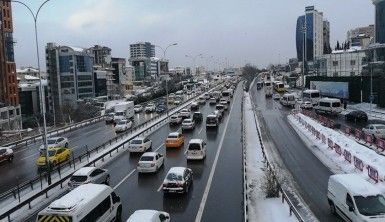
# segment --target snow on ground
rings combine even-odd
[[[245,94],[244,113],[244,119],[246,140],[246,154],[247,190],[248,198],[247,202],[248,208],[248,218],[250,222],[270,221],[271,222],[286,222],[298,221],[294,215],[290,217],[289,211],[289,207],[286,203],[282,205],[281,198],[265,198],[265,195],[261,188],[262,182],[265,175],[264,170],[266,166],[265,165],[261,145],[259,140],[257,128],[249,94]]]
[[[293,114],[288,116],[289,123],[290,123],[300,137],[314,154],[333,172],[337,174],[342,173],[354,173],[358,174],[370,182],[375,183],[372,179],[369,178],[368,173],[367,166],[370,166],[377,170],[380,182],[377,184],[378,188],[385,192],[385,185],[380,183],[384,181],[385,175],[385,157],[378,154],[365,146],[358,143],[353,139],[340,132],[334,130],[323,126],[311,118],[300,113],[298,114]],[[301,118],[316,129],[326,137],[326,143],[323,143],[322,140],[317,139],[307,128],[298,121],[297,117]],[[342,150],[342,154],[338,155],[335,150],[329,148],[327,142],[328,138],[340,146]],[[354,156],[362,160],[364,165],[363,167],[363,171],[356,169],[354,165]],[[345,150],[351,153],[352,159],[351,157],[352,162],[350,163],[345,159],[343,153]]]
[[[378,108],[376,104],[372,104],[372,111],[370,111],[370,103],[360,103],[358,104],[348,105],[346,110],[342,110],[344,111],[340,114],[344,115],[352,111],[356,110],[360,110],[365,112],[366,113],[367,113],[369,119],[372,120],[376,120],[374,119],[381,120],[385,120],[385,109]]]

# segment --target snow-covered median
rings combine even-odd
[[[257,129],[256,118],[252,106],[250,98],[248,93],[245,93],[244,108],[244,134],[245,153],[246,185],[247,203],[248,211],[246,216],[249,222],[255,222],[266,221],[275,222],[298,221],[294,214],[291,217],[289,207],[286,202],[283,205],[281,197],[275,198],[266,198],[266,194],[263,188],[266,180],[266,162],[263,157],[262,148],[259,138],[259,133]]]
[[[340,132],[334,130],[323,126],[311,118],[300,113],[296,113],[288,116],[289,123],[290,123],[297,133],[313,153],[327,166],[335,173],[355,173],[360,175],[364,178],[376,185],[385,193],[385,185],[383,184],[385,177],[385,157],[368,148],[365,146],[358,143],[353,139]]]

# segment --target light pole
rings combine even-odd
[[[189,55],[185,55],[185,57],[191,58],[193,61],[193,67],[195,70],[194,74],[195,72],[195,76],[196,74],[195,62],[198,57],[203,55],[204,54],[200,54],[193,56]]]
[[[168,119],[169,115],[169,110],[168,103],[169,105],[168,96],[168,76],[166,76],[166,104],[167,116]],[[162,62],[166,57],[166,53],[169,47],[175,46],[179,44],[176,43],[175,43],[168,45],[164,50],[161,46],[155,45],[155,46],[159,48],[163,51],[163,55]]]
[[[39,51],[38,38],[37,21],[39,13],[42,8],[49,0],[44,1],[39,7],[36,13],[34,13],[30,7],[21,1],[11,0],[11,2],[19,3],[27,8],[33,17],[34,23],[35,38],[36,50],[37,62],[39,74],[39,93],[40,99],[41,111],[43,118],[43,140],[45,151],[45,155],[46,155],[45,159],[46,165],[48,171],[47,178],[48,185],[50,185],[52,181],[51,180],[51,174],[50,176],[51,167],[49,161],[49,156],[47,140],[46,116],[45,103],[44,90],[42,84],[41,72],[40,63],[40,56]]]

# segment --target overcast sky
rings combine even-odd
[[[42,60],[42,67],[45,71],[44,48],[47,42],[55,42],[62,45],[69,45],[83,47],[90,47],[96,44],[104,45],[112,48],[112,57],[129,58],[129,44],[141,41],[149,41],[155,45],[165,46],[171,43],[178,43],[178,46],[170,48],[167,53],[171,66],[192,66],[192,60],[184,56],[191,55],[203,54],[207,57],[213,56],[216,61],[224,62],[227,57],[230,64],[238,66],[247,63],[255,64],[260,67],[273,63],[283,62],[292,57],[296,57],[295,46],[295,29],[297,16],[304,14],[305,6],[314,5],[318,11],[322,11],[331,24],[331,45],[334,46],[337,40],[344,41],[348,30],[360,26],[364,26],[374,23],[374,7],[370,0],[232,0],[99,0],[51,0],[44,7],[40,13],[38,22],[39,36],[39,43]],[[34,40],[33,19],[26,9],[13,2],[14,37],[17,42],[15,46],[15,55],[17,66],[36,66],[35,44]],[[42,0],[20,0],[31,5],[32,9],[37,9]],[[197,65],[213,65],[212,59],[197,59]],[[159,50],[156,48],[159,57]]]

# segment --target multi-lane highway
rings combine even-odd
[[[164,140],[170,132],[181,131],[180,126],[172,127],[168,125],[164,125],[149,136],[153,143],[152,150],[165,154],[165,163],[158,173],[152,174],[138,174],[136,168],[140,155],[127,152],[122,154],[104,167],[111,173],[111,185],[121,197],[123,206],[123,222],[137,209],[151,209],[162,210],[170,213],[172,221],[241,221],[243,217],[242,198],[242,149],[240,140],[241,136],[241,109],[242,87],[238,87],[234,95],[230,110],[226,114],[218,129],[213,131],[206,131],[205,121],[196,126],[195,130],[185,133],[185,147],[174,149],[165,149]],[[175,166],[187,166],[193,170],[193,187],[187,195],[170,195],[164,196],[161,187],[164,178],[168,170]],[[184,153],[187,147],[188,141],[193,138],[199,138],[207,141],[207,158],[203,161],[187,162]],[[216,106],[205,105],[200,107],[200,111],[206,116],[214,111]],[[34,221],[36,214],[28,219]]]
[[[252,96],[257,107],[258,115],[261,120],[262,133],[265,141],[270,141],[268,147],[277,151],[285,166],[291,174],[294,179],[294,183],[299,193],[302,198],[310,208],[316,217],[321,221],[341,221],[336,217],[331,215],[327,201],[327,185],[329,177],[332,173],[306,146],[288,123],[287,118],[290,109],[282,106],[279,101],[275,101],[271,98],[265,98],[264,90],[257,90],[256,83],[251,89]]]

